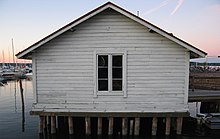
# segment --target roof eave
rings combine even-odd
[[[68,30],[72,29],[72,28],[88,19],[92,17],[101,12],[110,7],[109,5],[113,5],[112,4],[111,2],[107,2],[107,3],[97,8],[82,16],[72,22],[61,28],[49,35],[32,45],[20,52],[16,54],[16,56],[19,60],[21,57],[21,59],[25,57],[25,55],[29,55],[30,51],[31,52],[40,46],[46,43],[54,38],[67,31]]]
[[[140,17],[133,14],[120,7],[116,6],[118,5],[113,5],[111,8],[130,18],[135,21],[141,24],[157,33],[171,40],[184,47],[188,50],[195,53],[200,57],[204,57],[208,54],[207,53],[191,45],[180,39],[165,31],[156,26],[145,20],[141,18]]]
[[[111,8],[133,20],[141,24],[159,34],[173,41],[182,46],[188,50],[194,53],[200,57],[204,57],[208,54],[199,49],[187,43],[182,40],[163,30],[158,27],[139,17],[120,7],[110,2],[107,2],[107,3],[91,11],[83,16],[82,16],[70,23],[51,34],[34,44],[21,52],[20,51],[17,55],[16,53],[17,58],[24,58],[28,55],[31,55],[32,50],[33,51],[40,46],[46,43],[54,38],[71,29],[77,25],[83,22],[101,12],[108,8]]]

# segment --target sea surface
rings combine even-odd
[[[34,96],[32,86],[32,81],[22,80],[24,102],[22,103],[21,94],[19,81],[11,81],[4,85],[5,86],[0,86],[0,139],[60,139],[58,138],[65,139],[70,139],[72,138],[77,139],[81,138],[92,139],[100,138],[98,139],[122,139],[120,138],[127,139],[176,139],[174,138],[181,139],[220,139],[220,133],[219,135],[220,130],[215,131],[211,131],[203,127],[197,127],[193,124],[184,123],[183,135],[179,136],[173,135],[167,137],[165,136],[158,136],[154,137],[150,136],[141,136],[137,137],[129,136],[125,137],[119,136],[88,136],[90,137],[82,135],[80,136],[70,136],[65,132],[59,132],[55,135],[49,135],[51,134],[43,135],[38,135],[38,116],[30,116],[29,112],[30,112],[32,105],[34,101]]]

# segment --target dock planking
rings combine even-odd
[[[188,101],[191,102],[208,102],[206,101],[213,102],[220,101],[220,90],[207,90],[195,89],[194,91],[190,90],[189,91]]]

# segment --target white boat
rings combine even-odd
[[[0,73],[0,77],[4,79],[2,80],[8,81],[9,80],[13,80],[21,78],[24,74],[22,72],[18,71],[4,70],[4,71]]]
[[[32,72],[30,73],[25,74],[27,80],[32,80],[32,74],[33,76]]]
[[[16,77],[14,72],[8,71],[10,72],[3,72],[1,73],[1,77],[5,80],[14,80]]]

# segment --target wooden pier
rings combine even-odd
[[[189,97],[188,95],[189,100],[187,101],[192,102],[215,102],[220,100],[220,90],[203,90],[199,89],[191,90],[190,88],[189,93]]]
[[[84,133],[86,136],[95,135],[106,135],[113,136],[111,135],[130,136],[137,136],[141,135],[140,131],[145,131],[144,135],[151,132],[150,136],[156,136],[158,133],[158,123],[162,121],[157,119],[163,119],[161,124],[165,124],[165,130],[163,131],[164,135],[168,136],[171,134],[181,135],[182,131],[182,129],[183,117],[91,117],[88,116],[84,117],[85,121],[81,123],[80,124],[84,123],[85,131],[81,131],[80,135]],[[77,120],[77,118],[73,116],[54,116],[54,114],[50,115],[52,116],[39,116],[39,133],[42,134],[57,134],[55,133],[59,130],[58,128],[60,123],[58,122],[61,117],[67,120],[66,124],[67,124],[69,135],[74,135],[76,130],[77,129],[74,129],[79,127],[79,125],[75,125],[80,123],[79,122],[75,123],[74,124],[74,120]],[[151,128],[152,129],[142,126],[147,124],[143,124],[144,119],[152,120],[151,121]],[[101,121],[105,120],[109,121],[105,123]],[[94,121],[98,123],[94,125]],[[121,121],[121,125],[117,122]],[[121,129],[116,129],[121,126]],[[115,120],[115,118],[116,118],[121,120]],[[95,133],[91,131],[93,131],[98,131]],[[173,129],[172,131],[171,133],[171,129]],[[96,130],[93,129],[96,128]]]
[[[211,73],[207,73],[203,72],[205,73],[191,73],[189,77],[189,90],[188,101],[191,102],[215,102],[220,100],[220,74],[219,72]]]

